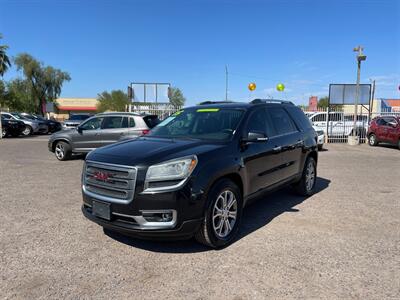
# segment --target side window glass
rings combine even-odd
[[[276,130],[279,135],[284,134],[285,134],[297,131],[297,129],[287,112],[284,109],[280,108],[270,108],[269,111],[271,118]]]
[[[81,125],[79,126],[84,130],[95,130],[100,128],[102,120],[102,118],[92,118],[85,122]]]
[[[135,123],[134,119],[135,118],[131,117],[129,119],[129,126],[130,128],[134,128],[136,126]]]
[[[114,129],[121,128],[122,122],[123,117],[116,117],[112,116],[114,117],[105,117],[102,125],[102,129]]]
[[[128,128],[128,117],[123,117],[121,128]]]
[[[264,109],[258,109],[258,110],[252,113],[250,117],[250,119],[247,126],[247,132],[261,132],[266,134],[267,133],[266,118],[266,114]]]

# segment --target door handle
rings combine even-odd
[[[274,152],[278,152],[282,150],[282,147],[281,146],[277,146],[272,149]]]

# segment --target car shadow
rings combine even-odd
[[[241,227],[238,235],[234,243],[246,236],[270,223],[276,217],[286,212],[297,212],[300,210],[294,207],[313,197],[305,197],[296,195],[290,187],[288,187],[281,190],[266,194],[259,197],[246,206],[243,212]],[[198,244],[194,239],[177,241],[175,240],[144,240],[130,237],[119,233],[104,229],[104,233],[109,237],[121,243],[134,247],[149,251],[163,253],[192,253],[208,251],[214,249]],[[316,184],[316,193],[320,192],[328,187],[330,183],[329,179],[318,177]]]

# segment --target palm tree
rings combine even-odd
[[[7,56],[6,51],[9,47],[6,45],[0,45],[0,76],[2,77],[11,65],[11,63],[9,57]],[[2,39],[2,35],[0,33],[0,39]]]

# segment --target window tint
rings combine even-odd
[[[121,128],[128,128],[128,117],[123,117]]]
[[[135,123],[134,119],[135,118],[131,117],[129,119],[129,126],[130,128],[134,128],[136,126]]]
[[[91,119],[90,119],[81,125],[79,126],[84,130],[95,130],[100,128],[102,122],[102,118],[93,118]]]
[[[143,119],[148,127],[151,128],[152,128],[159,124],[160,122],[160,121],[156,115],[153,115],[149,116],[145,116]]]
[[[284,134],[285,134],[297,131],[297,130],[293,122],[288,114],[284,109],[280,108],[269,108],[268,111],[271,116],[271,118],[276,130],[279,135]]]
[[[300,108],[294,106],[292,107],[287,107],[287,109],[292,118],[296,123],[298,126],[304,130],[306,130],[312,128],[312,124],[310,120],[303,112]]]
[[[102,129],[112,129],[121,128],[122,122],[123,117],[112,116],[114,117],[105,117],[102,125]]]
[[[275,129],[273,124],[271,118],[265,109],[266,108],[259,108],[250,116],[249,121],[247,127],[247,132],[260,132],[264,133],[269,137],[276,135]]]

